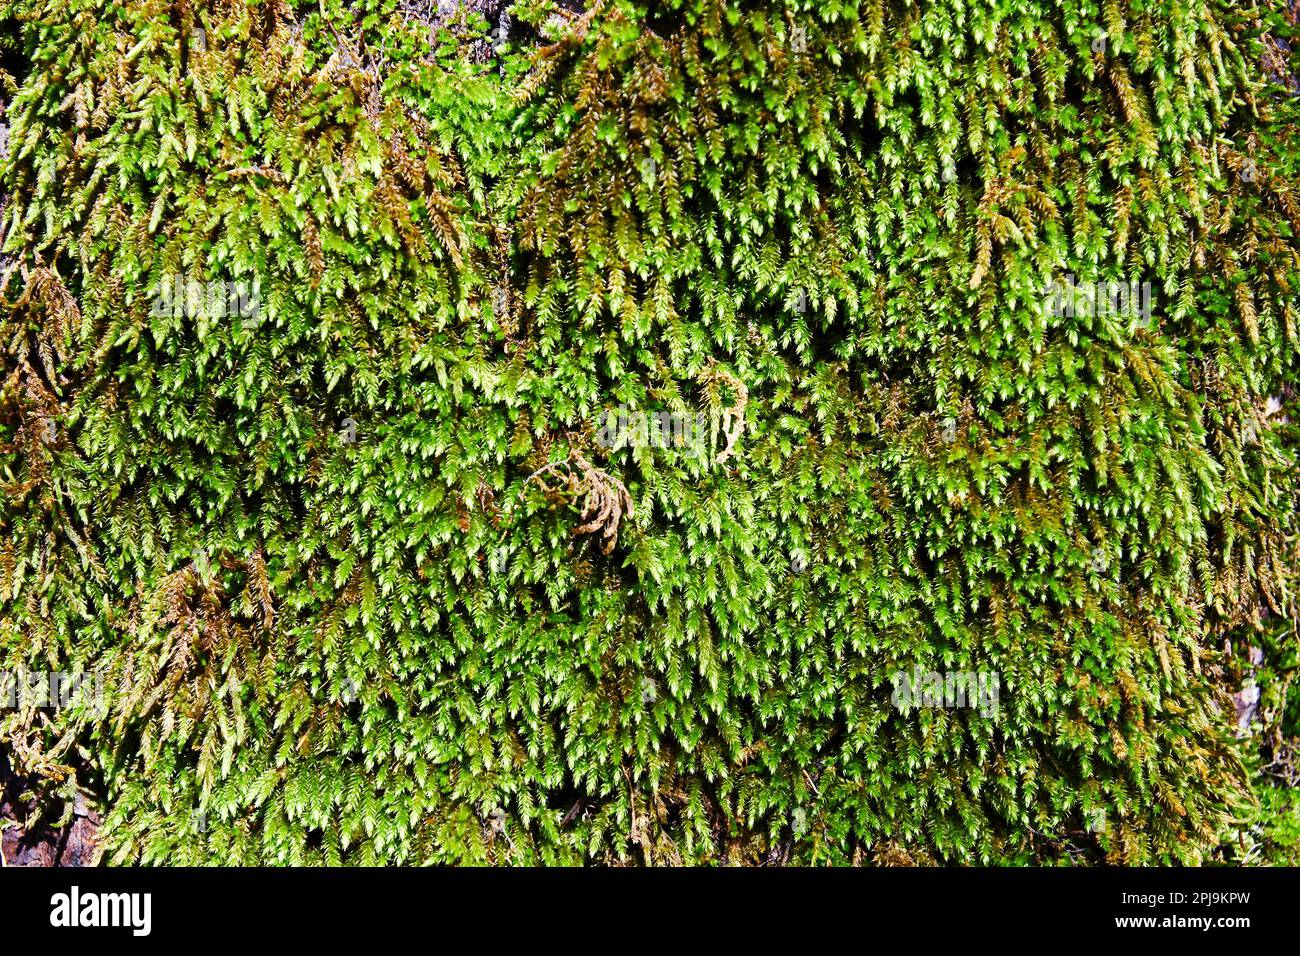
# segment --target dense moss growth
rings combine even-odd
[[[45,779],[53,815],[79,786],[103,804],[108,860],[177,863],[1159,862],[1281,859],[1298,831],[1294,790],[1273,784],[1296,736],[1297,491],[1295,397],[1300,213],[1289,11],[1206,0],[594,3],[584,14],[534,2],[498,16],[390,0],[7,0],[0,2],[8,144],[0,348],[0,669],[91,675],[62,707],[21,706],[0,712],[0,736],[19,770]],[[1242,719],[1231,696],[1253,679],[1264,691]],[[972,700],[953,700],[953,674],[970,676]]]

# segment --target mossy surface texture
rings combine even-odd
[[[31,700],[28,680],[0,714],[0,744],[56,822],[80,792],[104,813],[104,862],[289,864],[1186,863],[1287,861],[1300,831],[1289,755],[1296,736],[1297,374],[1300,209],[1293,12],[1280,3],[999,0],[597,3],[577,12],[536,2],[480,13],[397,0],[2,0],[0,26],[5,151],[0,350],[0,672],[81,676],[65,699]]]

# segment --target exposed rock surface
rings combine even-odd
[[[79,797],[71,817],[62,827],[55,827],[52,820],[42,820],[29,830],[24,830],[21,825],[29,816],[32,805],[20,797],[27,787],[27,781],[11,772],[7,757],[0,752],[0,836],[0,861],[5,866],[81,867],[95,865],[97,853],[96,836],[100,821],[99,816]]]

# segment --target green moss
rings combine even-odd
[[[722,3],[718,0],[598,4],[544,45],[550,8],[517,9],[511,49],[484,63],[483,23],[464,18],[436,37],[388,0],[194,3],[188,20],[162,0],[10,0],[3,28],[26,64],[11,102],[4,251],[20,266],[6,279],[0,426],[0,663],[104,675],[105,707],[4,713],[0,732],[26,770],[81,773],[102,792],[111,860],[178,863],[979,862],[1204,862],[1254,803],[1244,744],[1234,737],[1225,641],[1294,617],[1296,442],[1287,428],[1297,356],[1294,107],[1260,73],[1258,24],[1216,2]],[[1151,313],[1043,308],[1047,288],[1146,285]],[[247,294],[194,315],[156,300],[177,275]],[[619,410],[676,415],[683,446],[607,430]],[[952,694],[957,674],[983,678],[977,702]]]

